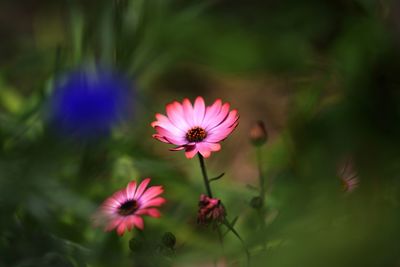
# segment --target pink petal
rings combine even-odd
[[[237,121],[235,124],[228,128],[216,130],[214,129],[210,132],[205,140],[207,142],[216,143],[222,141],[227,138],[232,131],[237,127],[238,123]]]
[[[166,111],[169,119],[172,123],[175,126],[182,131],[186,131],[190,126],[187,123],[184,117],[184,113],[182,105],[176,101],[172,103],[167,105],[166,107]]]
[[[208,143],[208,145],[211,151],[215,152],[221,150],[221,145],[217,143]]]
[[[155,128],[159,135],[160,135],[166,140],[176,145],[182,145],[186,143],[187,143],[184,134],[174,133],[169,131],[169,129],[166,129],[159,126],[155,126]]]
[[[213,120],[219,113],[221,109],[222,103],[221,99],[217,99],[212,105],[206,108],[206,110],[202,125],[204,128],[208,126],[210,122],[210,120]]]
[[[164,137],[164,139],[168,141],[168,143],[180,146],[185,145],[186,145],[186,141],[187,142],[185,138],[185,141],[178,140],[174,139],[170,139],[169,137]]]
[[[162,136],[157,134],[153,134],[152,137],[162,142],[170,144],[171,143]]]
[[[103,208],[111,208],[115,209],[119,207],[122,204],[115,199],[116,198],[110,197],[109,198],[105,200],[101,206]]]
[[[222,129],[225,129],[231,127],[237,122],[239,118],[237,110],[233,109],[235,110],[230,111],[228,115],[224,121],[218,125],[217,125],[213,127],[209,127],[208,132],[211,133],[216,132]]]
[[[193,118],[194,123],[192,123],[196,126],[201,126],[202,123],[205,115],[205,103],[203,98],[201,97],[197,97],[195,100],[193,112],[194,117]]]
[[[126,217],[125,223],[128,231],[131,231],[133,229],[134,225],[134,216],[130,216]]]
[[[167,129],[173,129],[170,131],[180,133],[185,133],[185,131],[175,126],[170,120],[170,119],[165,116],[161,114],[156,114],[157,121],[152,122],[151,125],[154,129],[156,125],[164,128]]]
[[[185,133],[181,131],[179,131],[175,130],[177,129],[176,127],[172,128],[166,128],[159,126],[154,126],[155,130],[161,135],[168,138],[174,139],[178,139],[178,140],[183,138],[184,136],[185,138]]]
[[[118,225],[117,230],[118,235],[122,236],[124,233],[126,229],[126,223],[124,218],[123,222],[122,222]]]
[[[103,215],[113,215],[117,213],[119,205],[118,207],[113,207],[104,205],[103,204],[100,208],[101,213],[103,213]]]
[[[136,212],[136,215],[147,215],[153,217],[158,218],[162,215],[161,214],[158,209],[154,208],[144,208],[146,209],[141,209]]]
[[[184,149],[188,150],[192,150],[191,149],[195,148],[196,143],[194,142],[190,142],[192,143],[188,143],[184,145],[175,147],[176,148],[172,148],[169,150],[174,151],[179,151]]]
[[[172,148],[168,149],[171,151],[179,151],[185,149],[185,145],[181,146],[179,146]]]
[[[158,198],[154,198],[145,202],[141,205],[141,208],[145,208],[143,209],[150,207],[156,207],[160,206],[166,202],[166,200],[165,199],[161,197],[156,197]]]
[[[143,180],[137,189],[137,190],[134,196],[134,199],[138,200],[142,195],[146,188],[150,182],[152,180],[149,178],[147,178]]]
[[[124,221],[124,218],[119,216],[114,219],[113,219],[109,222],[105,228],[105,231],[110,231],[117,227],[119,225]]]
[[[172,128],[166,128],[159,126],[155,126],[154,128],[158,133],[159,134],[165,137],[176,138],[182,137],[184,134],[175,130],[171,127]],[[176,127],[173,128],[177,129]]]
[[[194,146],[190,148],[186,148],[185,155],[188,159],[191,159],[192,158],[197,154],[198,150],[196,147],[197,146]]]
[[[144,223],[143,219],[139,216],[134,215],[132,216],[133,220],[133,224],[139,229],[143,230],[144,228]]]
[[[156,116],[156,121],[153,121],[151,124],[152,127],[157,126],[159,124],[165,124],[169,126],[173,126],[173,125],[167,116],[164,115],[159,113],[156,113],[155,118]]]
[[[161,213],[159,212],[160,211],[154,208],[149,208],[151,209],[147,209],[147,214],[152,217],[159,218],[161,215]]]
[[[190,99],[185,98],[182,103],[183,107],[184,117],[189,127],[191,127],[195,126],[194,123],[194,114],[193,107],[189,100]]]
[[[128,199],[133,199],[136,189],[136,183],[135,181],[131,181],[128,185],[126,189],[126,194]]]
[[[141,203],[146,204],[146,202],[159,195],[163,193],[164,190],[162,186],[153,186],[151,187],[150,187],[144,192],[142,196],[137,199],[141,202]]]
[[[198,143],[196,146],[199,151],[200,154],[205,158],[206,158],[210,157],[211,153],[211,149],[208,144],[209,143],[201,142],[203,143]]]
[[[123,190],[120,190],[114,193],[112,197],[113,198],[118,202],[120,203],[120,204],[125,202],[127,199],[126,192],[123,188]]]
[[[220,112],[215,116],[208,119],[208,122],[204,121],[203,126],[206,129],[204,130],[209,130],[217,126],[223,122],[228,115],[230,107],[230,105],[229,103],[225,103],[221,108]]]

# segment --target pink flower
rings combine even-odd
[[[341,170],[339,174],[338,174],[342,185],[343,191],[347,193],[350,193],[356,189],[359,185],[360,180],[359,180],[357,172],[353,163],[352,159],[348,159],[347,161],[343,161],[340,165],[339,167]]]
[[[156,114],[156,120],[150,125],[158,132],[152,136],[162,142],[175,145],[177,147],[170,149],[174,151],[179,150],[185,150],[185,154],[187,158],[193,158],[198,152],[205,158],[210,156],[212,152],[219,151],[221,148],[220,142],[227,138],[231,132],[235,129],[238,124],[239,115],[236,109],[230,110],[230,103],[223,103],[219,98],[210,106],[206,107],[203,97],[197,97],[193,105],[186,97],[182,103],[175,101],[166,106],[166,110],[167,116],[160,114]]]
[[[359,180],[357,176],[352,176],[350,177],[342,177],[341,179],[343,190],[344,192],[349,193],[353,191],[357,188],[359,184]]]
[[[164,192],[162,186],[152,186],[148,188],[147,187],[151,179],[146,177],[138,186],[135,181],[130,182],[127,187],[114,193],[113,195],[104,201],[95,216],[95,223],[104,225],[106,231],[116,230],[119,235],[123,235],[126,230],[130,231],[135,227],[142,230],[144,228],[144,224],[142,216],[146,215],[157,218],[160,217],[160,213],[156,207],[161,206],[166,200],[158,195]]]
[[[198,218],[197,220],[199,224],[204,224],[206,225],[213,222],[217,223],[219,222],[223,222],[224,218],[225,218],[226,214],[225,210],[220,200],[215,198],[211,198],[203,194],[200,197],[199,205]]]

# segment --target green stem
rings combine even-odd
[[[263,174],[262,165],[262,152],[260,148],[258,147],[256,148],[257,160],[258,170],[259,176],[260,192],[260,196],[262,200],[262,203],[264,203],[265,195],[265,179]]]
[[[202,173],[203,177],[204,183],[208,197],[212,198],[212,193],[211,189],[210,184],[207,173],[203,156],[200,154],[198,154],[198,156]]]
[[[246,245],[244,241],[239,234],[235,229],[229,222],[225,217],[223,224],[238,238],[242,245],[245,251],[246,255],[247,262],[247,266],[250,266],[250,254]]]
[[[212,193],[210,185],[210,181],[208,177],[204,160],[203,156],[199,153],[198,156],[205,186],[207,194],[211,199],[212,197]],[[238,239],[239,239],[243,246],[244,247],[247,259],[247,265],[250,266],[250,254],[244,241],[239,234],[229,222],[225,217],[223,223]],[[220,240],[222,245],[222,236],[219,228],[218,227],[218,232],[221,239]]]
[[[259,175],[260,193],[261,202],[261,206],[258,210],[258,218],[259,216],[261,230],[265,233],[266,225],[265,219],[266,213],[265,206],[264,208],[264,203],[266,195],[266,183],[262,168],[262,151],[260,147],[256,147],[257,161]],[[263,246],[265,250],[266,248],[266,241],[264,237],[263,242]]]

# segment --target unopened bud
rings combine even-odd
[[[255,146],[260,146],[266,143],[268,139],[268,134],[265,127],[264,123],[261,121],[256,121],[258,122],[254,123],[250,130],[250,139],[251,143]]]
[[[217,223],[221,223],[225,219],[226,213],[224,207],[219,199],[215,198],[211,198],[207,196],[202,194],[200,197],[198,215],[197,222],[202,225],[207,225],[214,222],[214,226]]]
[[[169,232],[168,232],[164,233],[164,234],[162,238],[162,242],[163,244],[164,245],[169,248],[173,249],[176,243],[176,238],[173,233]]]
[[[260,209],[263,205],[263,201],[261,197],[259,196],[255,196],[257,197],[253,197],[250,202],[250,206],[255,209]]]

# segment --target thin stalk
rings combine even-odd
[[[260,191],[261,205],[258,209],[257,211],[259,220],[260,220],[260,227],[261,229],[265,234],[266,224],[265,220],[266,212],[264,204],[266,195],[266,183],[262,167],[262,151],[260,147],[256,148],[257,161],[259,178]],[[263,246],[265,250],[266,248],[266,241],[264,237],[263,242]]]
[[[247,262],[247,266],[250,266],[250,254],[248,249],[244,241],[241,237],[240,235],[230,223],[225,217],[223,224],[238,238],[242,245],[245,251],[246,255]]]
[[[202,173],[204,183],[208,197],[212,198],[212,193],[210,183],[210,181],[208,177],[206,168],[203,156],[200,154],[198,154],[198,156]],[[220,227],[218,225],[217,228],[218,237],[221,247],[223,253],[224,253],[223,238]],[[215,261],[214,264],[215,267],[217,265],[217,261]]]
[[[262,203],[264,203],[265,195],[265,187],[266,187],[265,183],[265,179],[263,174],[262,165],[262,152],[259,146],[256,149],[257,161],[259,178],[260,192],[260,196],[262,200]]]
[[[211,199],[212,197],[212,193],[210,185],[210,181],[208,177],[204,160],[203,156],[199,153],[198,156],[205,186],[207,194]],[[242,244],[244,248],[246,254],[247,262],[248,267],[250,263],[250,254],[244,241],[239,234],[226,218],[224,218],[223,224],[237,237]],[[222,235],[219,228],[218,229],[218,234],[220,239],[221,245],[223,244]]]
[[[202,155],[198,153],[198,156],[202,173],[203,177],[203,179],[206,190],[208,197],[212,198],[212,193],[210,185],[210,181],[209,181],[205,165],[204,159]]]

